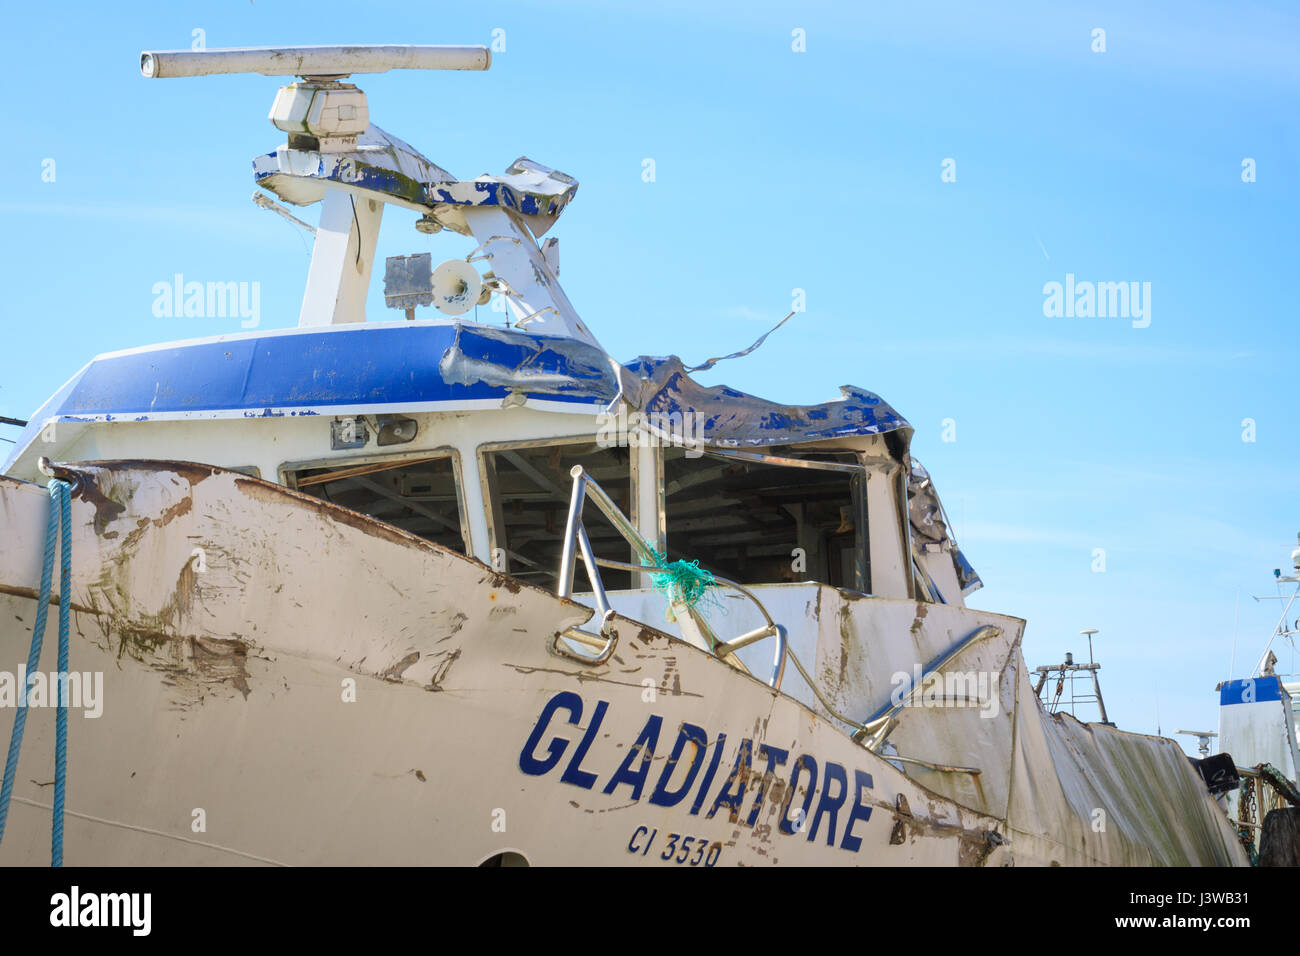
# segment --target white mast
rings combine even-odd
[[[302,78],[280,89],[268,118],[289,137],[279,149],[254,161],[259,184],[294,204],[323,203],[298,324],[301,328],[363,322],[378,233],[386,203],[421,213],[421,232],[447,228],[473,238],[479,244],[468,260],[485,259],[519,327],[535,333],[575,338],[600,347],[557,282],[558,262],[553,240],[545,253],[536,240],[551,226],[578,187],[574,179],[521,157],[502,177],[483,176],[463,183],[372,123],[364,92],[340,80],[354,73],[379,73],[394,69],[485,70],[492,64],[489,49],[481,46],[328,46],[142,52],[141,71],[146,78],[163,78],[245,73]]]

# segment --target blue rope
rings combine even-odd
[[[62,516],[63,542],[61,564],[59,668],[66,675],[68,656],[70,593],[70,506],[69,485],[52,478],[49,484],[51,501],[44,550],[38,602],[27,664],[25,685],[15,715],[0,792],[0,842],[4,835],[27,716],[27,697],[38,669],[51,591],[56,534]],[[60,706],[60,721],[56,733],[56,799],[54,807],[52,865],[62,866],[63,799],[65,783],[63,773],[66,756],[66,709]]]
[[[66,790],[67,715],[71,594],[71,525],[70,484],[52,479],[49,485],[52,511],[57,494],[61,522],[59,632],[57,666],[59,675],[58,702],[56,717],[55,778],[52,825],[51,866],[59,867],[63,866],[64,813]]]

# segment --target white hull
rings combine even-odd
[[[554,634],[588,620],[592,611],[380,523],[279,487],[207,466],[130,462],[76,466],[84,481],[74,502],[72,670],[103,673],[103,715],[69,717],[67,865],[178,864],[477,864],[506,851],[537,865],[830,865],[1239,864],[1245,860],[1223,816],[1167,741],[1045,720],[1025,690],[1018,631],[986,652],[1005,673],[1003,725],[966,711],[917,711],[916,721],[952,721],[940,735],[985,771],[980,778],[898,768],[850,739],[836,722],[687,643],[627,618],[616,618],[617,649],[605,665],[581,664],[549,650]],[[43,488],[0,477],[0,669],[12,669],[28,655],[49,499]],[[0,864],[48,863],[55,710],[32,708]],[[1138,794],[1101,833],[1090,827],[1084,778],[1104,792]],[[1147,778],[1100,780],[1090,749],[1148,762]],[[819,779],[810,796],[806,771],[788,801],[790,775],[799,754],[814,759]],[[658,737],[638,794],[642,755],[627,757],[641,734]],[[41,669],[52,670],[56,615],[52,607]],[[782,833],[781,819],[807,801],[808,814]],[[697,762],[689,728],[700,728],[708,742]],[[0,740],[7,743],[14,710],[0,710]],[[749,774],[733,772],[745,747],[753,754]],[[1142,816],[1168,804],[1182,819]],[[681,789],[692,778],[679,803],[654,794]],[[912,743],[906,719],[893,739]],[[880,601],[880,620],[901,601]],[[681,760],[667,766],[681,733]],[[767,753],[784,752],[767,774]],[[871,620],[870,598],[856,602]]]

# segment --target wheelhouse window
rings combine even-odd
[[[627,447],[602,447],[592,440],[484,446],[480,451],[485,500],[491,509],[489,526],[494,567],[533,583],[552,588],[557,582],[572,486],[571,469],[580,464],[625,514],[630,513],[630,461]],[[629,544],[594,506],[584,510],[585,525],[595,557],[629,563]],[[627,571],[601,568],[601,578],[607,591],[631,587],[631,576]],[[578,592],[587,589],[583,574],[580,570],[574,583]]]
[[[382,521],[456,552],[469,554],[468,525],[460,492],[460,473],[458,457],[450,448],[396,458],[339,460],[283,468],[286,485],[302,492]]]
[[[664,449],[664,492],[669,560],[698,560],[701,567],[744,584],[814,581],[870,593],[870,573],[867,543],[866,473],[852,453],[812,453],[784,448],[764,449],[763,453],[711,454],[690,458],[682,448]],[[804,467],[773,463],[781,459],[802,461],[810,466],[820,463],[826,467]]]

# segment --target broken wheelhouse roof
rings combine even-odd
[[[688,421],[694,439],[716,449],[757,449],[868,435],[886,435],[894,455],[908,464],[908,494],[911,522],[918,545],[951,550],[964,594],[981,586],[978,576],[955,545],[929,475],[907,452],[912,428],[888,403],[870,391],[845,385],[840,399],[802,407],[775,403],[726,386],[704,386],[693,380],[681,359],[641,357],[622,366],[597,346],[576,339],[501,329],[460,321],[435,320],[266,331],[163,344],[101,355],[85,365],[36,413],[3,466],[7,473],[50,424],[356,415],[405,412],[487,410],[522,405],[541,410],[596,415],[621,401],[638,412],[643,426],[669,440]]]

